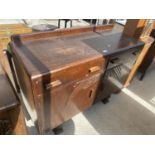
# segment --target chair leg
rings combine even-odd
[[[60,18],[58,21],[58,28],[60,28]]]
[[[53,133],[56,135],[61,134],[63,131],[63,126],[61,125],[53,129]]]
[[[145,75],[145,72],[141,74],[139,78],[140,81],[142,81]]]
[[[67,21],[65,19],[65,29],[67,26]]]
[[[110,94],[109,96],[108,96],[105,98],[101,100],[103,104],[107,104],[108,103],[111,96]]]
[[[70,27],[72,27],[72,20],[70,20]]]

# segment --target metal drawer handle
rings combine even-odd
[[[89,70],[90,73],[92,73],[100,70],[100,67],[98,66],[93,66],[95,67],[91,67]]]
[[[54,87],[61,85],[63,83],[59,80],[55,80],[57,81],[54,81],[46,85],[46,88],[47,90]]]

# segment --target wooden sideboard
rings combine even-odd
[[[18,35],[13,35],[11,39],[10,48],[10,53],[12,54],[16,72],[20,87],[30,106],[32,111],[36,111],[37,117],[36,124],[38,128],[40,133],[44,133],[46,131],[50,129],[54,129],[60,125],[65,121],[71,118],[75,115],[85,110],[92,105],[94,100],[99,82],[102,72],[104,72],[103,68],[104,64],[104,58],[100,53],[83,43],[81,39],[85,36],[87,38],[94,31],[94,27],[86,27],[82,29],[69,29],[50,32],[43,32],[30,34]],[[112,28],[112,25],[108,25],[104,27],[98,27],[99,30],[107,30]]]
[[[139,51],[140,52],[144,45],[143,42],[127,36],[113,29],[113,25],[103,25],[101,26],[92,26],[80,28],[75,28],[45,32],[34,33],[30,34],[14,35],[11,37],[11,41],[9,45],[10,53],[12,55],[15,68],[14,68],[19,82],[20,88],[27,100],[32,111],[35,111],[37,115],[36,124],[40,133],[44,133],[47,130],[56,128],[64,122],[80,112],[84,111],[91,106],[94,101],[103,100],[116,90],[113,89],[108,91],[106,90],[109,89],[109,85],[106,86],[105,78],[106,76],[110,77],[110,71],[116,72],[116,70],[120,73],[120,57],[125,54],[133,56],[135,51]],[[129,73],[132,69],[127,69]],[[109,67],[111,63],[112,67],[110,69]],[[98,98],[98,94],[102,94]],[[122,81],[124,82],[126,78]],[[104,94],[108,92],[107,95]]]

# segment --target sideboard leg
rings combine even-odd
[[[103,104],[107,104],[109,102],[110,94],[109,96],[101,100]]]
[[[63,132],[64,130],[63,131],[63,126],[61,125],[53,129],[54,134],[57,135]]]
[[[145,73],[142,73],[139,78],[140,81],[142,81],[144,77]]]

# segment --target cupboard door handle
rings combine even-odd
[[[92,98],[94,93],[94,90],[92,88],[89,93],[89,98]]]
[[[54,81],[46,85],[46,88],[47,90],[54,87],[61,85],[63,83],[59,80],[55,80],[57,81]]]
[[[95,67],[91,67],[89,70],[90,73],[92,73],[100,70],[100,67],[98,66],[93,66]]]

